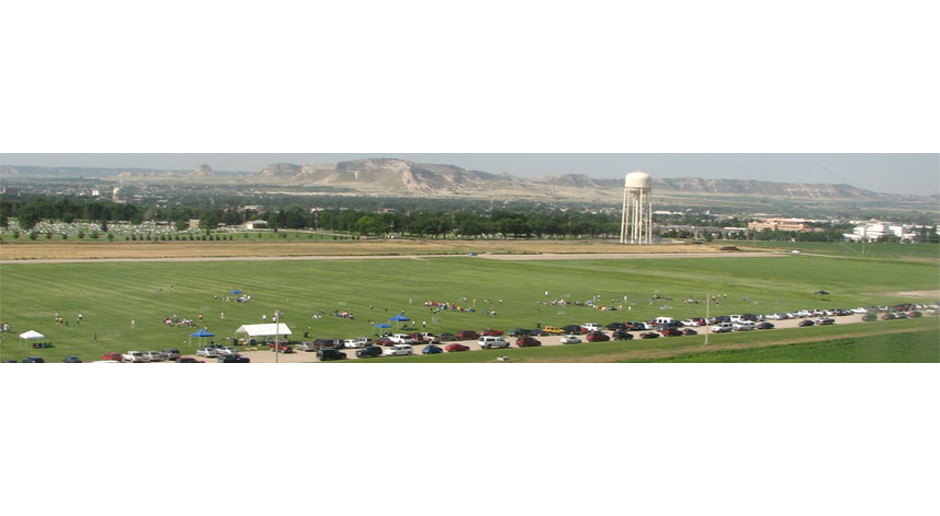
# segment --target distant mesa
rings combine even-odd
[[[624,178],[595,178],[583,173],[539,176],[535,178],[523,178],[504,173],[495,174],[444,164],[417,163],[395,158],[371,158],[327,164],[272,163],[255,172],[216,172],[207,163],[191,171],[176,171],[125,168],[119,169],[77,167],[0,166],[0,175],[5,178],[91,178],[146,182],[175,181],[198,183],[205,182],[233,185],[245,184],[274,187],[311,187],[323,192],[331,191],[364,195],[480,198],[493,200],[578,201],[617,204],[624,186]],[[654,197],[749,197],[764,200],[847,200],[864,202],[933,203],[940,195],[924,196],[878,193],[843,184],[804,184],[749,180],[687,178],[662,178],[658,176],[650,179]]]
[[[216,175],[208,164],[203,164],[198,167],[195,170],[188,174],[188,177],[193,178],[216,177]]]

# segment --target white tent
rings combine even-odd
[[[291,335],[291,330],[283,323],[271,323],[267,324],[242,325],[236,330],[235,334],[247,334],[249,338],[284,336]]]
[[[19,335],[19,339],[35,339],[44,338],[44,335],[34,330],[30,330]]]

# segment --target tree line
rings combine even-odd
[[[75,221],[95,221],[104,224],[115,221],[126,221],[136,225],[146,220],[174,223],[179,231],[187,228],[191,219],[199,219],[201,229],[212,230],[220,225],[235,226],[251,220],[264,219],[273,229],[310,229],[373,236],[393,233],[433,238],[449,235],[472,237],[500,235],[513,238],[546,237],[605,237],[619,235],[619,215],[551,209],[520,211],[512,209],[489,208],[427,209],[410,210],[401,212],[392,210],[374,211],[362,209],[333,208],[313,210],[296,206],[259,213],[234,207],[146,207],[131,203],[116,203],[111,201],[37,197],[30,199],[0,199],[0,225],[6,227],[9,218],[17,218],[20,228],[30,230],[41,220],[56,220],[68,223]]]

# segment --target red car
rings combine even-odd
[[[479,339],[479,335],[477,332],[470,330],[463,330],[458,332],[456,336],[458,340],[475,340]]]
[[[673,328],[667,328],[660,331],[661,334],[666,337],[671,337],[682,336],[683,334],[680,330]]]
[[[273,351],[277,351],[281,353],[293,353],[293,348],[286,344],[282,343],[276,344],[272,342],[268,344],[269,348]]]
[[[411,333],[410,335],[413,340],[417,343],[424,343],[426,342],[424,336],[420,334],[416,333]]]
[[[516,345],[521,348],[524,347],[534,347],[541,346],[541,342],[537,339],[528,336],[519,337],[516,341]]]
[[[396,344],[388,338],[387,337],[383,337],[376,340],[373,344],[377,346],[392,346]]]
[[[466,351],[470,350],[470,347],[462,344],[457,343],[453,343],[446,346],[445,349],[448,352],[457,352]]]
[[[486,336],[502,336],[505,332],[502,330],[488,328],[479,333],[481,334],[479,335]]]
[[[596,331],[588,334],[586,338],[590,342],[596,342],[609,341],[610,339],[605,333]]]
[[[121,353],[105,353],[100,357],[104,360],[112,360],[120,362],[124,361]]]

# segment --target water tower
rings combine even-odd
[[[632,244],[652,244],[652,222],[651,179],[649,174],[637,171],[627,174],[625,179],[621,234],[620,242]]]

